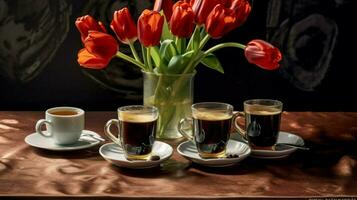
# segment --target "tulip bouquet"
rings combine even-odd
[[[132,55],[127,55],[119,51],[119,44],[115,38],[107,32],[103,24],[88,15],[77,19],[76,26],[81,34],[81,38],[85,48],[81,49],[78,54],[78,63],[85,68],[98,69],[104,69],[115,56],[132,63],[143,71],[145,78],[156,74],[159,78],[151,84],[144,84],[144,104],[156,105],[160,111],[158,135],[163,136],[169,127],[176,129],[177,121],[181,118],[186,116],[190,109],[189,107],[192,102],[192,96],[187,101],[187,80],[184,75],[195,74],[195,69],[200,63],[223,74],[224,70],[214,52],[222,48],[233,47],[243,49],[248,62],[255,64],[264,69],[273,70],[278,68],[281,57],[280,51],[270,44],[262,40],[252,40],[246,45],[233,42],[221,43],[209,48],[204,47],[210,39],[219,39],[245,22],[251,10],[251,6],[248,0],[180,0],[175,3],[171,0],[156,0],[153,10],[146,9],[142,12],[136,24],[127,8],[115,11],[110,26],[120,43],[130,46]],[[141,57],[133,45],[138,39],[141,45]],[[152,88],[150,94],[145,94],[145,89],[148,85]],[[166,80],[166,75],[173,75]]]

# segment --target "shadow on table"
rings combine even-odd
[[[289,157],[284,159],[274,160],[270,160],[256,159],[250,157],[235,165],[226,167],[208,167],[200,165],[195,163],[189,162],[184,162],[173,159],[166,161],[159,166],[154,168],[144,169],[131,169],[123,168],[112,165],[111,168],[121,174],[134,177],[149,178],[159,178],[163,176],[168,177],[177,178],[181,178],[189,176],[202,176],[202,172],[215,174],[228,175],[241,175],[254,173],[265,170],[268,168],[273,168],[285,170],[290,168],[292,164],[295,165],[304,164],[301,160],[304,156],[303,151],[301,155],[296,157],[297,153],[293,154]],[[280,174],[275,174],[278,176]]]
[[[54,151],[36,148],[33,148],[34,153],[40,156],[50,158],[58,158],[77,159],[83,159],[92,157],[96,157],[100,156],[98,152],[100,144],[96,146],[86,149],[77,150],[71,151]]]
[[[260,171],[264,171],[267,167],[268,166],[281,166],[279,167],[289,166],[290,164],[289,158],[282,159],[278,160],[268,160],[258,159],[250,157],[249,157],[245,159],[245,160],[238,163],[236,165],[224,167],[207,167],[194,163],[193,162],[191,167],[205,172],[210,173],[225,175],[242,175],[255,173]]]
[[[192,163],[192,168],[208,173],[218,174],[225,175],[242,175],[251,173],[255,173],[253,172],[256,171],[256,168],[252,167],[248,167],[247,164],[241,163],[236,165],[224,167],[210,167],[204,166],[194,163]]]
[[[324,143],[311,143],[312,149],[306,154],[297,154],[295,158],[295,164],[303,171],[311,176],[320,177],[328,177],[332,179],[335,179],[339,177],[357,177],[357,152],[356,143],[352,142],[350,143],[335,141],[332,141]]]
[[[133,169],[123,168],[113,165],[110,167],[114,170],[121,174],[127,175],[128,176],[146,178],[159,178],[163,176],[175,177],[178,178],[188,176],[188,170],[191,164],[187,163],[181,162],[171,159],[170,159],[153,168],[143,169]]]

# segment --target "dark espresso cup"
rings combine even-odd
[[[281,101],[266,99],[252,99],[244,102],[244,112],[239,112],[237,118],[241,117],[245,117],[245,129],[241,128],[235,120],[235,125],[238,130],[238,132],[242,135],[244,139],[248,140],[250,146],[254,149],[272,149],[277,141],[280,129],[281,117],[282,109],[283,105]]]
[[[105,126],[104,132],[113,142],[120,146],[124,150],[125,156],[128,160],[147,160],[151,155],[152,147],[155,140],[155,136],[157,120],[158,116],[158,109],[153,106],[131,105],[133,106],[123,106],[118,109],[118,119],[113,119],[109,120]],[[111,125],[116,125],[118,128],[118,134],[114,135],[110,130]]]
[[[233,114],[233,106],[225,103],[213,102],[205,102],[201,103],[197,103],[192,105],[192,118],[186,118],[181,120],[178,126],[179,132],[185,137],[195,143],[200,157],[205,158],[216,158],[225,156],[226,148],[227,143],[230,137],[230,131],[232,122],[234,117]],[[188,132],[192,130],[192,134]]]

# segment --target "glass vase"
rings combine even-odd
[[[152,105],[157,107],[159,111],[159,117],[157,126],[156,137],[163,139],[176,139],[182,137],[177,128],[179,121],[183,118],[191,116],[191,106],[193,102],[193,89],[194,79],[195,73],[187,74],[159,74],[147,72],[143,72],[143,89],[144,87],[143,95],[143,99],[144,105]]]

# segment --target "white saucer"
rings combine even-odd
[[[297,148],[289,146],[284,146],[284,149],[278,150],[260,150],[252,149],[252,151],[251,156],[256,158],[267,159],[280,159],[288,157],[291,154],[297,150]],[[278,138],[277,143],[286,143],[304,146],[304,141],[300,136],[290,133],[282,131],[280,131],[279,134]],[[242,140],[239,134],[235,134],[231,137],[237,140],[242,141]]]
[[[100,155],[106,160],[110,163],[120,167],[136,169],[142,169],[155,167],[159,165],[164,161],[168,159],[172,156],[173,152],[173,148],[170,145],[160,141],[155,141],[153,145],[152,151],[152,155],[156,155],[160,157],[160,160],[150,161],[152,160],[144,161],[139,160],[131,161],[127,160],[121,147],[114,143],[108,143],[101,146],[99,150]]]
[[[55,144],[53,140],[50,138],[45,137],[37,133],[33,133],[29,135],[25,138],[25,142],[31,146],[43,149],[55,151],[67,151],[78,150],[88,148],[99,144],[100,142],[99,140],[94,138],[101,138],[101,136],[94,132],[89,130],[83,130],[82,134],[78,141],[76,143],[68,145],[61,145]]]
[[[187,159],[198,164],[211,167],[224,167],[233,165],[239,162],[247,157],[251,152],[250,146],[245,143],[233,140],[229,140],[226,149],[226,154],[230,154],[237,155],[240,157],[234,158],[221,158],[205,159],[200,157],[197,151],[196,145],[192,142],[190,141],[186,141],[180,144],[177,148],[178,153],[180,154]]]

